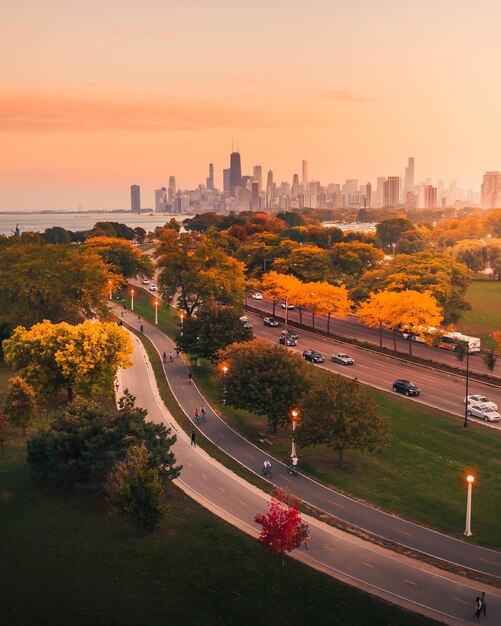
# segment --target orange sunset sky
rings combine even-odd
[[[214,162],[216,186],[222,187],[222,169],[228,166],[233,137],[238,141],[244,174],[251,174],[253,164],[274,171],[275,181],[291,180],[305,157],[309,163],[309,176],[325,184],[351,178],[374,182],[377,176],[403,175],[408,155],[416,157],[416,182],[431,176],[433,182],[456,180],[461,187],[478,190],[485,170],[501,170],[501,82],[498,74],[501,60],[501,4],[493,0],[309,0],[254,0],[250,3],[237,0],[46,0],[4,1],[0,14],[0,211],[101,209],[130,208],[129,184],[140,183],[143,206],[154,207],[154,189],[168,184],[168,175],[176,175],[178,187],[191,188],[206,180],[209,162]]]

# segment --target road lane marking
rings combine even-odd
[[[452,599],[455,601],[460,602],[464,604],[469,604],[469,602],[461,598],[458,598],[453,596]]]
[[[220,432],[219,435],[220,436],[224,439],[226,439],[226,437],[224,433]]]
[[[410,533],[406,531],[404,531],[398,528],[396,528],[392,529],[404,535],[409,536],[413,536],[412,533]]]
[[[497,563],[488,559],[481,557],[477,557],[477,559],[482,561],[487,562],[487,563],[496,565]]]
[[[218,487],[218,490],[223,493],[225,493],[225,491],[222,487]]]
[[[205,478],[203,479],[208,480],[208,477],[206,475],[202,474],[201,473],[202,478]]]
[[[250,458],[254,460],[255,459],[254,455],[251,454],[247,452],[246,451],[245,455]]]
[[[186,462],[186,465],[191,468],[192,466],[193,465],[189,462]]]
[[[340,508],[344,508],[344,506],[334,501],[329,499],[328,502]]]
[[[335,549],[330,546],[326,545],[324,545],[324,547],[327,551],[328,550],[332,552],[335,552]]]
[[[247,505],[244,501],[240,500],[237,501],[243,506],[247,506]]]
[[[404,579],[404,583],[405,582],[411,585],[416,586],[417,586],[417,583],[408,579]]]
[[[372,568],[375,566],[369,563],[364,561],[363,561],[361,563],[366,566],[370,568]]]

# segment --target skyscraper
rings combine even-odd
[[[496,208],[501,206],[501,173],[498,171],[489,171],[484,174],[481,189],[481,204],[482,208],[487,209]]]
[[[297,198],[299,194],[300,191],[299,186],[299,178],[297,174],[294,174],[293,177],[292,188],[291,192],[293,198]]]
[[[155,212],[161,212],[166,210],[166,206],[168,203],[168,199],[167,190],[164,186],[160,189],[155,190]]]
[[[257,181],[253,181],[251,185],[251,210],[256,211],[260,210],[259,209],[259,184]]]
[[[383,206],[390,206],[394,207],[400,204],[400,178],[396,176],[386,178],[384,183],[383,196]]]
[[[170,201],[174,200],[174,199],[176,195],[176,181],[175,176],[170,175],[172,176],[169,176],[168,199]]]
[[[214,168],[213,163],[209,163],[209,175],[206,179],[206,185],[207,189],[213,191],[214,189]]]
[[[414,185],[414,157],[408,157],[408,164],[405,170],[404,190],[407,191]]]
[[[130,186],[131,196],[131,213],[139,213],[141,212],[140,189],[139,185],[133,185]]]
[[[308,189],[308,163],[306,160],[302,160],[302,182],[305,193]]]
[[[370,182],[366,184],[365,191],[365,200],[366,200],[365,204],[366,204],[365,208],[371,208],[372,204],[372,186]]]
[[[230,196],[235,196],[235,188],[240,186],[242,178],[240,152],[232,152],[230,156]]]
[[[225,195],[230,195],[230,170],[229,168],[225,168],[224,170],[223,168],[223,188]]]
[[[267,175],[266,194],[266,198],[267,208],[271,208],[271,206],[275,198],[274,190],[273,173],[270,169]]]
[[[254,181],[258,183],[259,187],[259,192],[263,191],[262,190],[262,167],[258,165],[255,165],[253,169],[253,177]]]

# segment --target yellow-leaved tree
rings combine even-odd
[[[127,332],[112,322],[85,321],[81,324],[71,325],[65,322],[54,324],[46,320],[27,329],[21,326],[17,327],[10,338],[3,341],[3,349],[6,362],[33,387],[35,391],[44,396],[50,396],[62,388],[67,390],[69,402],[73,399],[76,392],[85,395],[92,395],[103,389],[111,388],[118,368],[131,366],[132,343]]]
[[[273,301],[273,316],[275,313],[275,308],[278,301],[283,300],[288,303],[296,305],[298,298],[304,284],[298,279],[291,275],[281,274],[274,271],[270,271],[262,277],[262,289],[265,296]]]
[[[327,332],[330,333],[330,317],[339,318],[345,317],[350,311],[354,303],[349,297],[345,285],[335,286],[325,282],[314,282],[305,284],[305,291],[309,294],[305,298],[306,305],[312,313],[312,318],[313,328],[315,328],[315,314],[322,314],[327,315]]]

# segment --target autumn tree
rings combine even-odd
[[[285,561],[285,552],[289,553],[298,548],[307,537],[307,525],[302,522],[301,516],[298,508],[300,503],[297,499],[279,488],[275,488],[270,501],[268,513],[255,515],[255,521],[262,526],[261,532],[258,540],[261,545],[269,550],[272,555],[282,555],[282,566]]]
[[[477,272],[481,271],[485,267],[487,260],[487,256],[485,244],[483,242],[476,240],[462,240],[452,248],[451,252],[455,260],[466,265],[470,270]]]
[[[34,391],[23,378],[17,376],[9,379],[7,387],[2,400],[3,409],[10,421],[12,425],[22,428],[23,432],[23,436],[25,436],[27,427],[31,425],[36,415],[37,405]]]
[[[153,276],[154,270],[153,264],[149,256],[143,253],[130,241],[121,238],[100,236],[87,239],[87,247],[95,251],[99,255],[114,274],[121,276],[126,279],[134,277],[138,274],[149,278]]]
[[[495,368],[498,359],[498,355],[495,350],[491,348],[483,357],[483,361],[487,368],[490,373],[491,381],[493,377],[493,372]]]
[[[341,242],[333,244],[329,251],[330,256],[335,269],[344,277],[350,278],[352,282],[358,278],[366,271],[377,267],[384,257],[384,253],[373,245],[356,241],[351,242]]]
[[[414,224],[406,218],[389,218],[378,223],[376,227],[376,234],[383,247],[398,243],[402,233],[414,229]]]
[[[300,446],[310,446],[325,445],[337,452],[339,459],[339,465],[343,466],[345,450],[351,449],[375,451],[381,450],[388,443],[389,431],[389,421],[381,416],[374,401],[361,392],[359,384],[356,380],[351,380],[335,375],[328,378],[315,379],[308,392],[301,401],[301,420],[295,439]]]
[[[159,283],[160,290],[165,300],[170,304],[176,296],[178,305],[189,318],[202,304],[212,302],[234,306],[241,311],[245,290],[244,265],[217,248],[212,242],[195,233],[178,233],[170,229],[162,229],[159,237],[156,253],[158,260],[157,264],[160,270]]]
[[[95,402],[80,398],[67,405],[63,414],[55,418],[49,428],[44,429],[28,439],[27,448],[28,453],[27,460],[34,478],[50,485],[65,488],[76,484],[89,486],[97,491],[101,490],[114,463],[124,459],[130,447],[136,445],[144,445],[148,452],[149,467],[158,470],[161,481],[166,483],[178,476],[181,468],[175,465],[176,461],[171,449],[177,438],[164,425],[146,421],[147,411],[135,405],[135,398],[126,392],[119,402],[119,409],[110,410]]]
[[[221,395],[225,397],[227,403],[240,408],[244,408],[266,417],[273,433],[277,433],[277,428],[287,423],[291,409],[306,392],[310,384],[311,370],[299,355],[276,345],[271,345],[258,339],[244,343],[233,344],[219,353],[219,363],[228,367],[226,374],[219,371],[217,379]]]
[[[0,408],[0,454],[2,459],[4,456],[4,445],[8,438],[9,428],[9,420],[5,412]]]
[[[105,486],[105,491],[115,513],[133,523],[138,533],[150,533],[157,529],[164,514],[163,495],[163,488],[158,469],[151,466],[148,451],[144,443],[130,446],[125,455],[124,459],[116,461],[108,476]]]
[[[325,282],[317,282],[315,283],[307,283],[303,288],[303,297],[302,302],[312,313],[312,320],[313,328],[315,328],[315,316],[318,314],[324,314],[328,316],[327,325],[327,332],[330,332],[330,323],[331,317],[338,318],[346,317],[350,311],[354,303],[350,300],[347,290],[345,286],[335,286]],[[294,303],[295,299],[290,299]]]
[[[383,329],[389,328],[389,321],[390,317],[388,309],[390,299],[395,297],[393,292],[382,291],[377,293],[370,293],[369,298],[361,303],[357,311],[358,317],[369,327],[379,329],[379,347],[383,348],[382,335]]]
[[[275,308],[277,303],[281,300],[291,302],[295,299],[299,302],[298,297],[303,291],[303,284],[300,280],[293,276],[279,273],[274,271],[271,271],[263,276],[261,284],[265,296],[273,301],[273,316],[275,313]]]
[[[295,248],[288,254],[286,258],[277,258],[273,264],[273,270],[282,274],[290,274],[304,282],[327,281],[331,281],[335,280],[334,271],[330,257],[327,251],[315,246],[306,244]]]
[[[127,332],[113,323],[86,321],[75,326],[65,323],[53,324],[47,320],[28,329],[21,326],[17,327],[10,338],[2,342],[5,360],[37,393],[48,396],[63,388],[67,390],[69,402],[73,399],[75,392],[86,395],[93,395],[102,389],[111,389],[118,367],[131,367],[132,344]]]
[[[183,325],[182,334],[178,334],[176,339],[178,347],[184,352],[209,359],[214,360],[217,352],[235,342],[249,341],[252,337],[252,331],[245,327],[240,318],[239,312],[232,307],[210,304],[205,304],[197,311],[197,315],[186,319]]]
[[[486,253],[487,261],[492,271],[493,277],[501,281],[501,238],[492,238],[486,242],[485,249]]]
[[[20,324],[29,327],[46,319],[56,323],[64,321],[74,324],[93,317],[103,318],[108,315],[106,306],[108,282],[110,275],[108,268],[96,253],[82,246],[71,248],[65,246],[36,243],[11,243],[0,248],[0,319],[9,325],[11,329]]]

